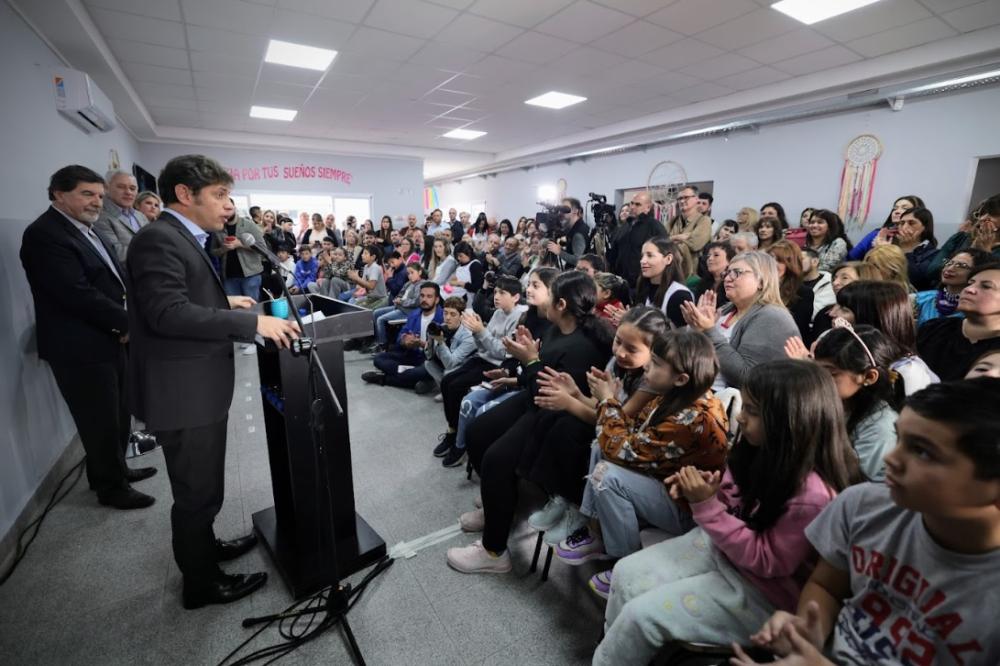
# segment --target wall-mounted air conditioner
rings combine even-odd
[[[52,71],[52,75],[57,111],[87,133],[111,131],[116,125],[113,107],[109,99],[94,83],[86,73],[64,68],[57,68]]]

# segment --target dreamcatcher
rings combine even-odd
[[[679,194],[687,185],[687,174],[683,167],[676,162],[667,160],[657,163],[650,172],[647,181],[647,191],[654,206],[654,213],[656,218],[664,224],[676,215],[676,201]]]
[[[882,151],[882,145],[876,136],[869,134],[863,134],[852,140],[847,147],[841,182],[841,189],[838,204],[838,213],[849,231],[863,228],[869,213],[877,164]]]

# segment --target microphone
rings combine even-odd
[[[288,271],[281,264],[281,260],[265,246],[258,245],[254,236],[250,233],[244,233],[240,238],[243,244],[246,248],[256,252],[265,258],[269,260],[276,269],[287,273]]]

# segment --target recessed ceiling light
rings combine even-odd
[[[810,25],[829,18],[849,12],[874,3],[879,0],[782,0],[771,5],[772,9],[777,10],[805,24]]]
[[[469,130],[467,129],[454,129],[442,135],[442,137],[465,140],[471,140],[476,139],[488,133],[484,131]]]
[[[265,57],[266,62],[320,71],[325,71],[337,55],[337,51],[271,39]]]
[[[585,101],[586,97],[579,96],[553,91],[547,93],[525,101],[526,104],[555,109],[561,109]]]
[[[293,121],[297,114],[297,110],[260,106],[252,106],[250,112],[250,116],[254,118],[268,119],[272,120]]]

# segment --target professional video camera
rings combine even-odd
[[[591,210],[593,222],[595,227],[614,227],[617,221],[616,213],[614,205],[607,203],[606,195],[597,194],[592,192],[588,194],[589,199],[587,203],[591,203]]]
[[[536,225],[540,230],[544,229],[544,237],[555,240],[564,234],[562,220],[563,216],[570,213],[570,207],[562,205],[555,205],[543,202],[538,202],[539,206],[546,210],[535,214]]]

